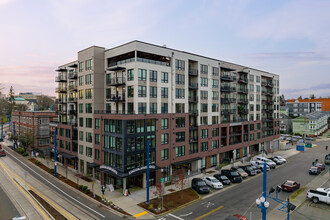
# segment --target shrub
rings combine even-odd
[[[78,189],[82,190],[83,186],[84,185],[78,185]]]
[[[157,208],[160,209],[161,209],[161,204],[158,204]]]
[[[83,186],[82,189],[84,191],[85,191],[89,188],[87,186]]]
[[[149,210],[153,210],[154,208],[153,204],[150,204],[148,207]]]
[[[88,190],[87,188],[84,192],[87,194],[90,192],[89,188]]]
[[[24,157],[29,155],[27,154],[29,153],[25,152],[21,154],[23,155],[21,156],[25,156]]]
[[[36,164],[38,165],[42,163],[38,160],[36,160],[35,163]]]
[[[50,172],[53,173],[54,173],[54,169],[50,169]]]

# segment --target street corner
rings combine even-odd
[[[147,211],[143,211],[143,212],[138,213],[132,216],[136,217],[134,218],[139,218],[143,216],[144,218],[147,213],[148,215],[148,212]]]

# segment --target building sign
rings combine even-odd
[[[147,169],[147,166],[143,166],[143,167],[136,168],[132,170],[131,170],[127,173],[130,175],[138,171],[144,170]],[[155,169],[155,165],[149,165],[149,169]]]
[[[230,126],[237,126],[243,124],[240,122],[238,123],[230,123]]]
[[[119,172],[111,167],[103,165],[102,166],[101,164],[100,169],[106,169],[110,171],[111,171],[117,175],[118,173]]]

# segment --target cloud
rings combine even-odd
[[[0,6],[8,4],[14,2],[14,0],[0,0]]]
[[[330,83],[322,83],[324,84],[319,84],[314,86],[308,87],[299,88],[281,89],[281,93],[286,95],[284,96],[287,98],[296,98],[300,96],[305,97],[309,97],[309,95],[313,94],[317,97],[321,97],[320,96],[324,97],[328,97],[330,94]]]

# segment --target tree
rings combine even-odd
[[[310,97],[310,99],[315,99],[315,95],[313,94],[311,94]]]
[[[13,86],[11,86],[9,91],[8,98],[9,96],[8,100],[10,104],[9,109],[8,109],[9,111],[10,116],[12,112],[12,110],[13,110],[16,103],[15,102],[15,96],[14,98],[15,92]]]
[[[155,197],[160,199],[161,197],[160,198],[162,190],[161,184],[157,183],[159,184],[155,184],[155,190],[152,192]]]
[[[54,100],[47,96],[41,95],[43,96],[38,96],[36,101],[37,109],[40,110],[47,110],[51,108],[51,106],[54,106],[55,102]]]
[[[26,105],[22,104],[18,104],[15,106],[15,110],[21,111],[25,111],[29,109],[28,108]]]
[[[187,179],[185,179],[185,175],[184,174],[182,169],[182,172],[178,173],[177,177],[179,178],[175,181],[175,187],[179,189],[180,189],[181,193],[181,199],[183,199],[183,190],[185,185],[187,181]]]
[[[33,145],[34,141],[34,137],[32,133],[31,132],[27,132],[25,133],[24,133],[18,136],[18,139],[25,151],[29,150],[33,150],[34,146]]]
[[[300,100],[303,99],[302,96],[300,96],[296,99]]]

